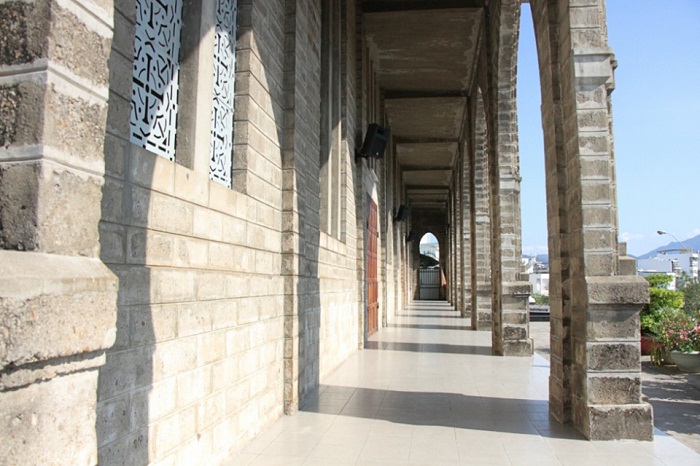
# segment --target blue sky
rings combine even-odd
[[[672,241],[671,236],[657,236],[656,230],[665,230],[681,240],[700,234],[700,0],[670,0],[662,3],[657,0],[607,0],[609,43],[619,63],[615,74],[616,88],[612,95],[620,229],[620,241],[627,241],[629,254],[639,255]],[[539,82],[532,21],[529,6],[525,3],[522,16],[518,70],[518,103],[522,184],[523,240],[523,254],[547,253],[546,207]]]

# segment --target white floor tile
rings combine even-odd
[[[700,465],[700,455],[660,432],[653,442],[589,442],[571,427],[563,426],[549,416],[548,391],[549,364],[537,354],[531,358],[490,357],[490,332],[473,332],[445,303],[414,304],[391,320],[391,325],[371,337],[369,348],[358,352],[325,379],[319,390],[320,395],[294,416],[284,417],[247,446],[229,465],[246,464],[368,465],[445,464],[514,466],[518,465],[632,465]]]

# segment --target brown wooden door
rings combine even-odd
[[[370,335],[374,333],[378,330],[378,266],[377,262],[378,256],[378,226],[377,228],[378,213],[377,204],[369,198],[369,209],[367,225],[367,250],[366,273],[367,299],[367,306],[368,310],[367,317],[367,334]]]

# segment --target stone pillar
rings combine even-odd
[[[447,257],[448,268],[449,272],[447,272],[447,300],[454,306],[456,306],[457,291],[456,293],[456,279],[455,281],[457,267],[456,248],[456,242],[455,227],[456,223],[455,219],[456,215],[456,199],[454,190],[451,190],[448,206],[448,217],[446,231],[448,238],[449,247]]]
[[[461,247],[461,257],[462,265],[461,269],[463,289],[462,292],[462,298],[461,317],[467,318],[471,319],[472,313],[471,245],[471,202],[470,171],[469,154],[466,143],[463,142],[460,146],[459,156],[461,161],[460,170],[461,181],[460,192],[462,202],[460,223],[462,232],[460,237]]]
[[[453,180],[455,203],[455,213],[454,217],[455,223],[453,229],[455,248],[454,252],[455,264],[455,310],[459,312],[461,317],[464,315],[464,309],[463,292],[464,288],[463,277],[463,267],[464,269],[462,247],[463,243],[462,220],[463,203],[462,194],[461,159],[458,152],[458,159],[455,165]]]
[[[545,132],[550,260],[550,290],[552,338],[552,365],[550,379],[550,407],[552,414],[563,422],[570,422],[590,439],[651,439],[653,431],[651,407],[641,401],[639,337],[639,311],[648,297],[647,285],[641,277],[622,274],[633,272],[617,243],[617,220],[610,106],[610,94],[613,88],[614,57],[607,45],[603,0],[552,3],[534,0],[532,4],[537,34],[543,94],[542,110]]]
[[[491,235],[489,205],[488,178],[488,152],[487,138],[488,134],[483,103],[480,96],[476,99],[475,134],[474,154],[470,154],[471,188],[471,231],[472,255],[471,259],[472,279],[472,328],[476,330],[488,330],[492,328],[491,275]]]
[[[96,402],[98,369],[104,362],[104,351],[115,342],[117,279],[99,259],[100,246],[98,233],[104,177],[104,146],[109,78],[107,65],[112,41],[113,15],[111,1],[58,2],[41,0],[0,3],[0,34],[4,42],[0,56],[0,265],[0,456],[17,464],[64,464],[87,465],[97,464],[96,424]]]
[[[489,159],[492,247],[492,275],[494,323],[493,342],[493,353],[511,356],[530,356],[534,347],[529,336],[528,300],[531,288],[525,276],[521,274],[521,255],[520,186],[516,95],[516,81],[517,49],[521,2],[514,0],[503,0],[498,11],[498,46],[490,52],[494,69],[491,94],[493,105],[490,117],[495,123],[495,134],[490,135],[490,141],[494,150]]]
[[[494,316],[494,327],[498,320],[502,330],[503,346],[503,355],[512,356],[528,356],[532,354],[533,344],[529,336],[529,297],[531,293],[531,286],[526,274],[520,273],[521,265],[521,247],[520,240],[521,236],[520,221],[520,184],[519,176],[513,174],[512,165],[506,171],[502,165],[500,172],[499,193],[497,199],[500,223],[500,248],[493,248],[496,253],[492,256],[497,260],[500,251],[501,302],[499,306],[494,305],[494,309],[501,310],[498,319]],[[494,290],[498,286],[493,284]]]
[[[300,308],[302,304],[300,299],[302,283],[303,253],[303,233],[305,220],[300,205],[300,199],[304,194],[304,184],[299,178],[298,160],[295,151],[299,136],[295,124],[298,120],[299,106],[295,105],[296,101],[297,73],[297,30],[296,1],[287,1],[287,14],[285,28],[285,97],[284,101],[287,105],[284,110],[284,141],[282,156],[282,175],[283,181],[282,204],[282,274],[284,278],[284,390],[283,398],[285,414],[290,415],[298,412],[300,401]]]
[[[564,197],[567,183],[563,150],[563,130],[561,106],[561,91],[559,87],[558,50],[557,44],[558,30],[556,11],[548,10],[546,2],[531,2],[533,20],[538,39],[537,47],[542,95],[542,103],[541,107],[544,133],[547,211],[550,288],[550,374],[549,393],[551,414],[563,423],[571,423],[571,408],[570,389],[572,354],[569,327],[571,319],[571,288],[569,255],[567,250],[569,225],[568,216],[560,216],[560,212],[566,204]]]
[[[564,121],[565,129],[571,136],[569,149],[574,163],[570,172],[575,182],[570,188],[570,200],[576,200],[574,219],[580,221],[580,230],[574,230],[574,239],[581,249],[573,248],[574,273],[582,266],[582,275],[574,275],[572,300],[573,370],[573,422],[588,438],[601,440],[623,438],[652,440],[653,424],[651,406],[641,401],[641,390],[639,338],[639,312],[648,298],[647,284],[640,276],[619,276],[616,205],[608,96],[612,89],[614,57],[608,48],[592,48],[572,50],[573,72],[574,96],[566,101],[564,109],[572,111]],[[570,8],[571,28],[589,25],[591,13],[600,11],[595,1],[592,5]],[[576,286],[580,279],[586,280],[584,288]]]

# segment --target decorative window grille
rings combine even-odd
[[[181,23],[182,0],[136,0],[136,15],[132,95],[130,121],[130,138],[132,142],[170,160],[174,160],[178,88],[179,55]]]
[[[217,0],[215,38],[213,88],[213,101],[211,123],[210,179],[218,182],[231,188],[233,138],[234,90],[235,78],[235,50],[237,7],[237,0]]]

